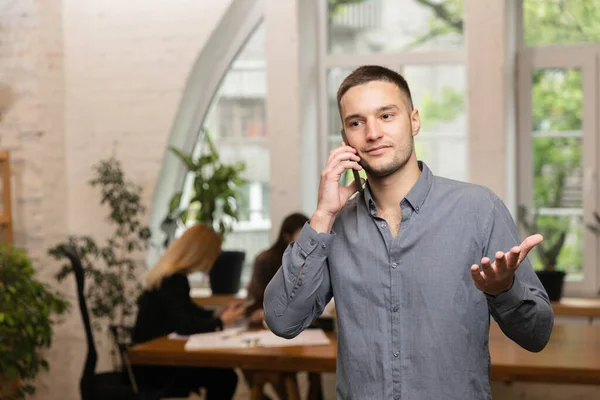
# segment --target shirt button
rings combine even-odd
[[[325,249],[327,246],[325,243],[322,243],[321,246],[321,248]]]
[[[387,225],[385,224],[387,223],[382,223],[381,226],[381,228],[385,229]]]
[[[396,306],[394,306],[393,311],[393,312],[397,312],[399,308]]]
[[[393,353],[394,357],[398,357],[399,356],[399,352],[395,352]]]
[[[419,212],[419,206],[416,206],[415,209],[416,212]]]
[[[395,268],[393,269],[397,268],[397,263],[395,262],[392,263],[392,268]]]
[[[311,239],[310,241],[310,245],[315,245],[315,243],[316,243],[314,239]]]

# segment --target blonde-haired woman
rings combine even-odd
[[[135,343],[142,343],[173,332],[183,335],[210,332],[223,329],[223,327],[234,323],[243,317],[245,310],[237,304],[231,305],[219,316],[194,304],[189,295],[190,288],[187,275],[196,272],[209,273],[221,249],[221,238],[210,228],[202,224],[196,224],[188,229],[170,245],[160,259],[148,273],[145,283],[145,289],[138,303],[138,314],[132,337]],[[165,396],[170,397],[187,397],[190,392],[197,392],[201,386],[207,389],[207,400],[216,399],[232,399],[237,385],[237,376],[233,370],[228,369],[149,366],[135,368],[136,377],[142,385],[169,389]]]

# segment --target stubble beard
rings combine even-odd
[[[384,165],[378,168],[374,168],[365,161],[361,160],[360,164],[368,175],[378,178],[383,178],[391,175],[405,167],[410,159],[414,149],[414,138],[411,138],[408,145],[401,148],[391,161]]]

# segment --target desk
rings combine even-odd
[[[503,334],[495,322],[491,323],[489,347],[492,367],[492,381],[524,381],[561,383],[600,384],[600,326],[575,324],[555,325],[549,344],[541,353],[530,353],[514,343]],[[292,373],[303,371],[319,373],[326,372],[335,372],[337,342],[331,333],[328,334],[333,343],[325,346],[303,346],[272,348],[230,349],[209,350],[188,352],[184,350],[185,340],[169,340],[164,337],[133,347],[128,352],[132,364],[239,368],[252,371],[288,372]]]
[[[184,351],[185,340],[173,340],[163,337],[132,347],[128,352],[130,364],[136,365],[188,366],[195,367],[241,368],[250,381],[251,400],[262,399],[262,389],[266,382],[272,383],[281,382],[282,386],[278,389],[285,391],[288,400],[299,400],[299,394],[296,382],[296,373],[302,371],[311,373],[336,372],[337,341],[332,332],[326,332],[331,341],[330,345],[310,346],[301,346],[237,349],[225,349],[190,351]],[[320,390],[320,376],[316,374],[308,374],[311,382],[309,398],[315,398]]]
[[[600,298],[564,298],[559,302],[551,302],[556,317],[586,317],[592,320],[595,318],[600,318]],[[226,306],[234,301],[238,301],[244,298],[237,295],[210,295],[212,296],[192,297],[194,303],[202,307],[210,308]]]
[[[532,353],[525,350],[510,340],[502,333],[497,324],[492,322],[489,345],[492,368],[492,380],[499,381],[526,381],[535,382],[593,384],[600,385],[600,326],[595,326],[576,324],[555,325],[549,342],[545,349],[539,353]]]
[[[596,318],[600,317],[600,298],[563,298],[558,302],[552,302],[553,309],[556,316],[575,317],[583,317]]]

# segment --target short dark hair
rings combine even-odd
[[[341,99],[346,92],[353,87],[374,81],[381,81],[394,83],[405,96],[410,112],[414,108],[411,93],[407,82],[402,75],[394,71],[384,67],[375,65],[365,65],[356,69],[344,79],[339,88],[337,94],[337,102],[339,111],[341,117]]]

